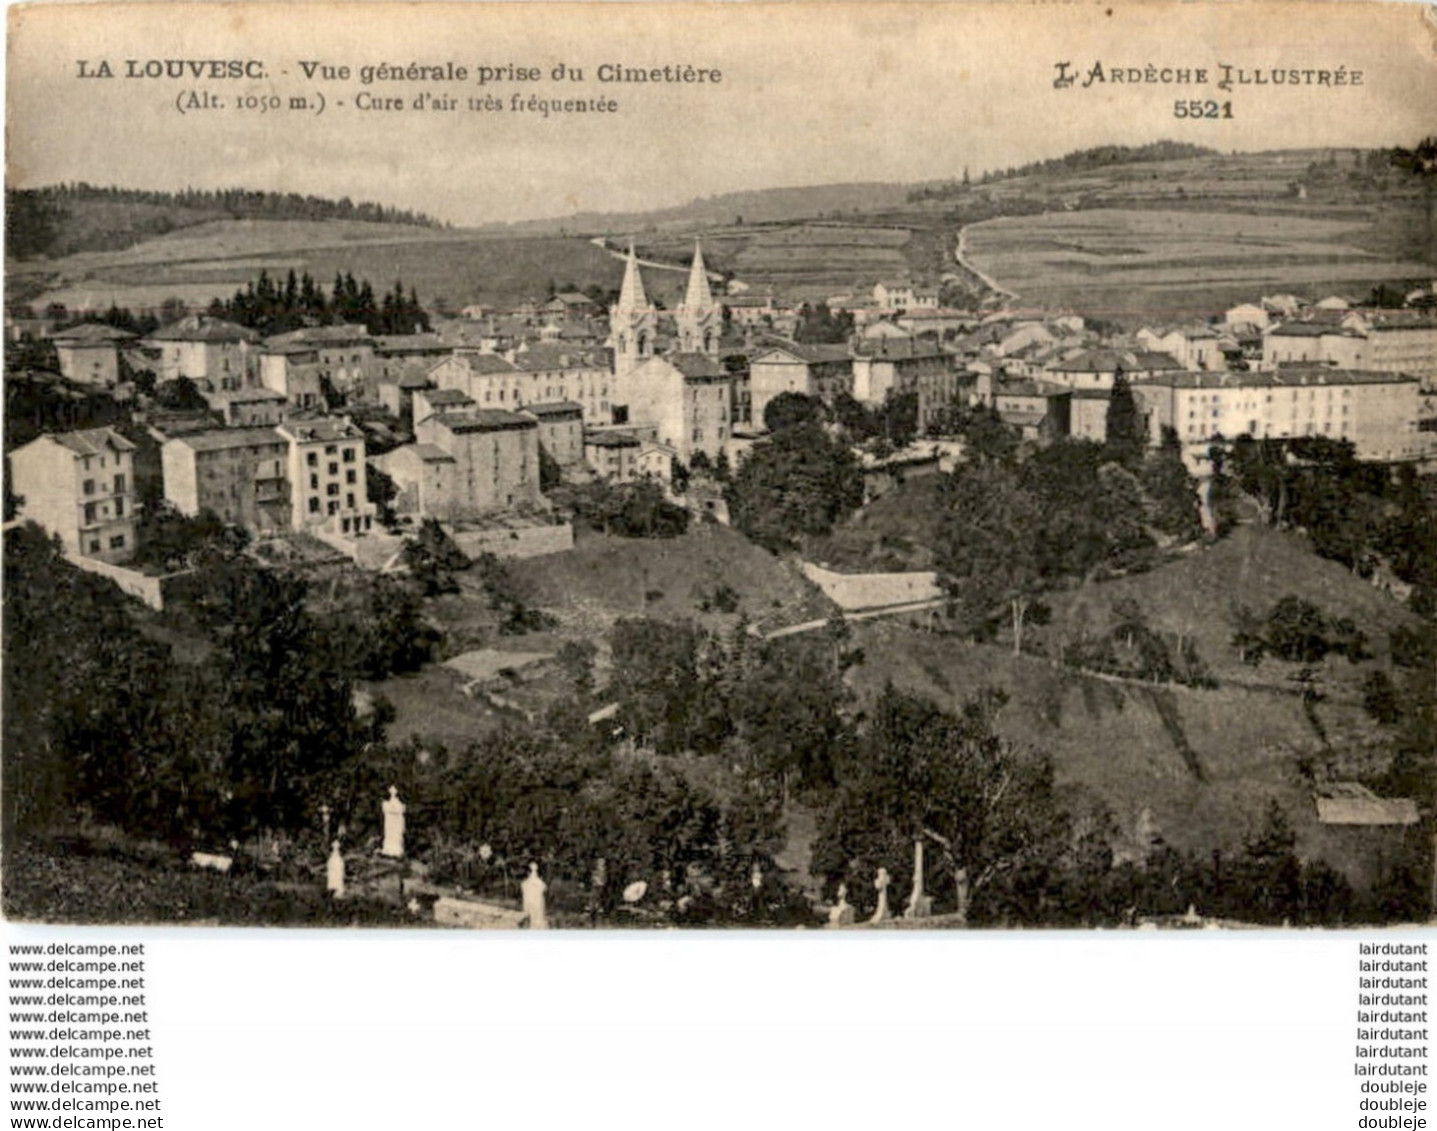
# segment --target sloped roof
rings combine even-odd
[[[52,440],[78,454],[85,455],[99,455],[111,450],[118,451],[134,451],[136,446],[110,427],[69,432],[48,434],[47,438]]]
[[[484,409],[475,409],[445,414],[430,418],[437,421],[450,431],[458,434],[478,432],[528,429],[537,427],[537,422],[532,418],[502,410]]]
[[[224,428],[183,434],[172,437],[168,442],[185,445],[196,451],[216,451],[264,445],[287,445],[287,441],[272,428]]]
[[[255,331],[231,322],[201,314],[191,314],[174,323],[161,328],[150,335],[151,340],[218,343],[233,342],[259,342],[259,334]]]
[[[526,405],[523,410],[539,417],[550,416],[566,416],[574,414],[582,414],[582,405],[576,402],[568,401],[560,402],[546,402]]]
[[[722,365],[706,354],[699,353],[679,352],[670,355],[665,359],[687,379],[711,379],[727,377],[729,373]]]
[[[89,345],[98,346],[111,344],[136,338],[137,334],[100,323],[84,323],[53,334],[51,339],[58,344]]]

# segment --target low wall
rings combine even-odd
[[[467,900],[450,897],[441,897],[434,903],[434,918],[437,925],[475,929],[518,929],[525,919],[524,912],[498,905],[474,900]]]
[[[498,557],[524,558],[572,550],[574,544],[572,524],[567,523],[555,524],[536,524],[531,526],[499,527],[490,529],[449,531],[455,542],[472,560],[487,552]]]
[[[475,530],[456,530],[446,523],[444,527],[461,550],[473,561],[486,552],[501,558],[524,558],[572,550],[574,543],[571,523],[504,526]],[[347,556],[362,568],[377,571],[388,565],[402,549],[409,536],[373,533],[356,538],[333,534],[316,529],[311,533],[322,542]]]
[[[826,596],[846,612],[916,603],[941,598],[943,593],[937,582],[937,575],[932,571],[854,574],[839,573],[806,562],[801,564],[804,574],[818,586]]]
[[[66,557],[69,562],[82,570],[110,579],[124,592],[157,610],[163,610],[166,593],[173,588],[178,580],[188,576],[194,571],[187,571],[161,576],[149,575],[136,570],[91,558],[76,555]]]

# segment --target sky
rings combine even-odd
[[[667,206],[732,191],[825,183],[940,179],[1055,156],[1085,146],[1177,139],[1229,150],[1410,144],[1437,129],[1437,49],[1418,5],[1390,3],[1198,3],[740,3],[270,4],[60,4],[11,8],[7,77],[7,180],[15,188],[70,180],[158,189],[232,186],[362,199],[421,210],[458,225]],[[127,78],[125,62],[173,59],[254,60],[263,78]],[[1243,69],[1361,71],[1362,84],[1216,87],[1221,62]],[[1135,73],[1206,69],[1206,84],[1101,82],[1055,89],[1058,61],[1086,78],[1095,63]],[[599,83],[603,64],[631,67],[693,66],[721,72],[719,83]],[[361,67],[464,65],[465,81],[363,81]],[[613,111],[543,115],[526,104],[532,98],[613,100]],[[540,81],[477,81],[480,66],[535,68]],[[1176,118],[1173,102],[1190,98],[1217,103],[1220,119]],[[455,99],[456,110],[412,109],[420,93]],[[304,76],[303,61],[351,69],[347,77]],[[560,63],[583,71],[583,82],[551,77]],[[80,78],[81,62],[88,73],[107,63],[115,78]],[[186,97],[223,108],[180,110]],[[504,109],[468,108],[487,94]],[[383,99],[401,100],[401,110],[370,108]],[[289,110],[292,97],[305,98],[309,110]],[[276,96],[283,108],[260,112]]]

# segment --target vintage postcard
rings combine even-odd
[[[1418,924],[1433,912],[1437,621],[1437,25],[1426,5],[1364,3],[1133,3],[1109,4],[34,4],[9,9],[5,183],[3,862],[5,917],[38,923],[445,928],[1153,928]]]

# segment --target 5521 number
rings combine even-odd
[[[1186,118],[1197,119],[1230,119],[1234,118],[1231,101],[1219,102],[1212,100],[1178,100],[1173,105],[1173,117],[1180,119]]]

